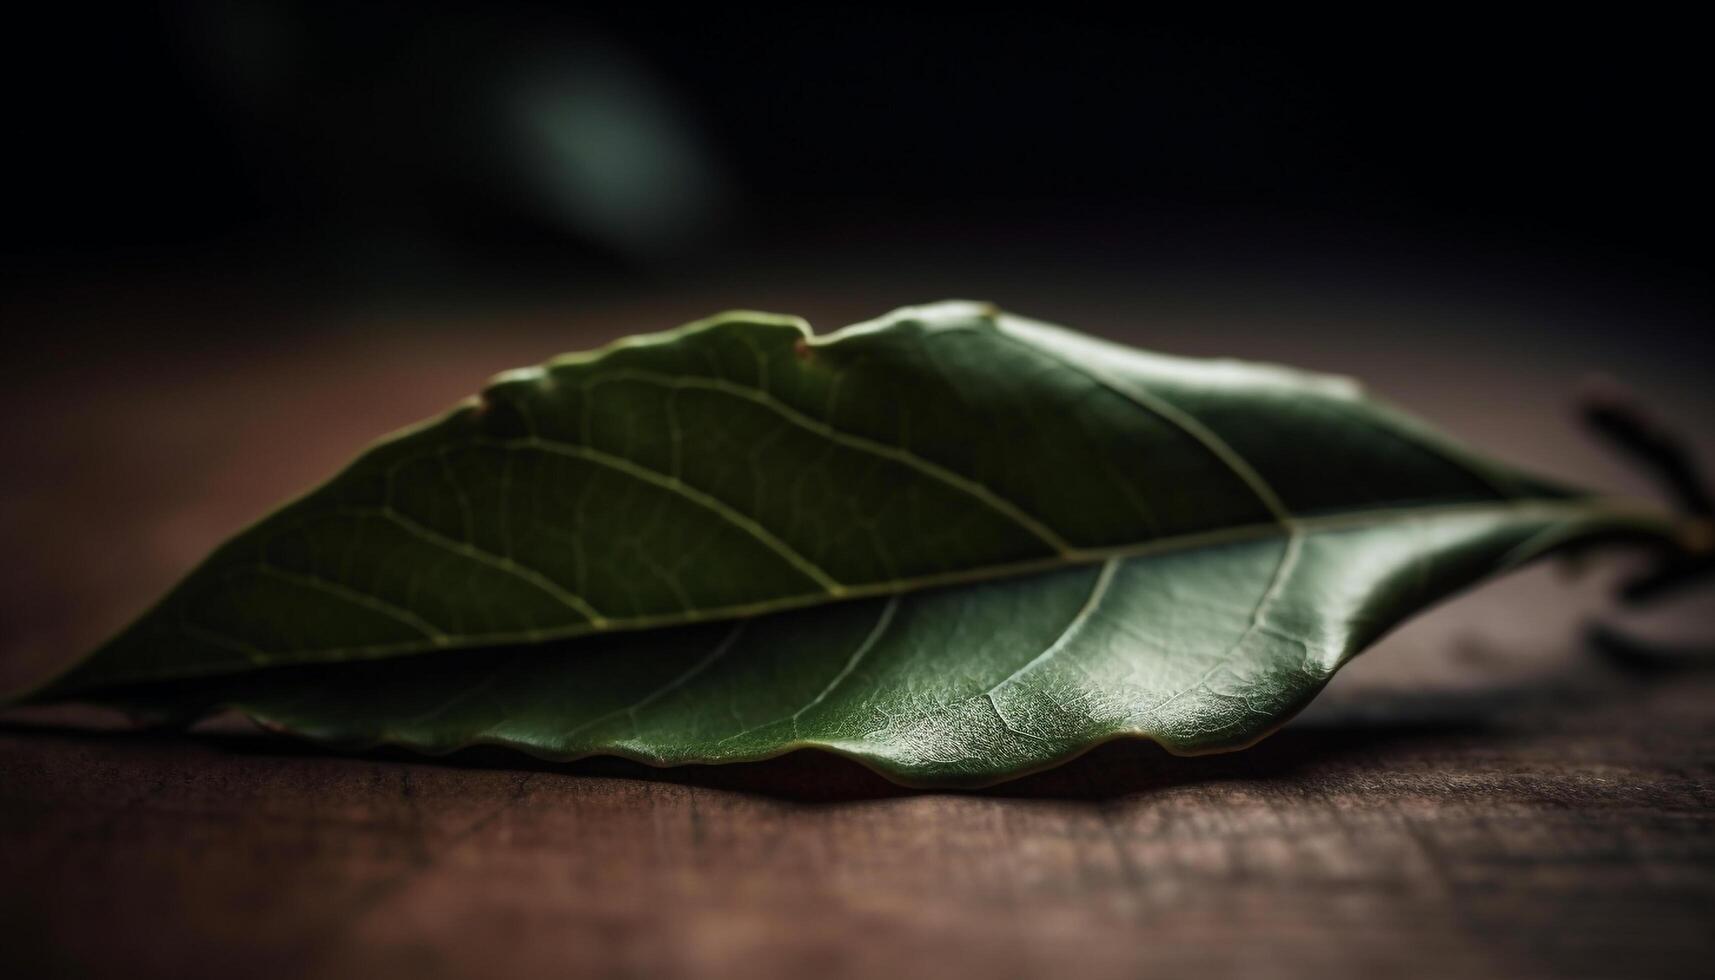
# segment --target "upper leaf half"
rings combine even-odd
[[[225,543],[145,616],[57,683],[57,691],[279,666],[530,643],[600,631],[677,625],[1246,540],[1293,540],[1302,521],[1387,508],[1564,498],[1567,492],[1472,455],[1364,396],[1346,380],[1239,362],[1186,360],[1139,352],[964,302],[909,309],[819,339],[798,319],[738,312],[504,376],[447,415],[378,444],[330,481]]]

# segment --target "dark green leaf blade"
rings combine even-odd
[[[1635,521],[1586,502],[1535,502],[1422,507],[1302,520],[1292,532],[1223,538],[1065,570],[720,623],[603,636],[471,655],[459,652],[351,664],[313,665],[113,693],[101,699],[144,713],[191,716],[221,705],[240,708],[266,726],[348,749],[386,744],[439,753],[474,744],[502,745],[554,760],[609,753],[663,765],[747,761],[810,747],[848,755],[898,782],[920,786],[982,786],[1051,766],[1109,739],[1146,737],[1185,754],[1242,748],[1273,731],[1313,697],[1340,666],[1398,621],[1446,594],[1571,542],[1639,531]]]
[[[496,649],[610,631],[654,629],[1081,566],[1086,576],[1107,562],[1231,540],[1303,541],[1301,527],[1388,507],[1515,503],[1569,498],[1566,492],[1455,448],[1338,379],[1240,362],[1182,360],[1130,350],[963,302],[911,309],[819,339],[796,319],[739,313],[500,377],[479,399],[376,446],[332,480],[223,545],[153,610],[48,690],[50,694],[127,683],[460,650],[479,664]]]

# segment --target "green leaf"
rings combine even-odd
[[[155,713],[188,714],[229,703],[274,726],[341,744],[391,742],[434,751],[491,741],[558,758],[606,751],[665,763],[760,758],[810,744],[850,754],[903,782],[985,783],[1051,764],[1108,737],[1146,736],[1184,753],[1241,747],[1271,730],[1305,703],[1343,661],[1422,604],[1556,545],[1601,534],[1667,534],[1665,519],[1635,515],[1476,456],[1365,396],[1349,381],[1258,364],[1173,358],[1131,350],[964,302],[910,309],[818,339],[799,320],[740,312],[506,375],[443,417],[378,444],[331,481],[224,544],[145,617],[44,691],[43,698],[83,694]]]
[[[903,785],[981,786],[1047,768],[1112,738],[1150,738],[1183,755],[1243,748],[1273,731],[1306,704],[1344,662],[1406,615],[1452,590],[1574,540],[1630,529],[1628,522],[1573,503],[1506,503],[1414,508],[1302,521],[1296,535],[1217,541],[1054,572],[739,620],[482,652],[451,652],[352,664],[307,666],[123,692],[103,699],[139,713],[191,718],[222,705],[240,709],[265,726],[353,750],[389,744],[438,754],[474,744],[502,745],[556,761],[606,753],[662,765],[750,761],[811,747],[850,756]]]

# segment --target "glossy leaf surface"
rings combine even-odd
[[[1114,737],[1149,737],[1182,754],[1244,747],[1285,722],[1355,653],[1426,603],[1556,547],[1600,535],[1665,534],[1665,524],[1546,483],[1457,447],[1340,379],[1233,361],[1196,361],[1143,353],[964,302],[914,308],[819,339],[795,319],[738,313],[506,375],[451,413],[378,444],[332,480],[226,543],[140,621],[39,695],[82,697],[182,719],[222,706],[239,707],[266,725],[342,746],[394,744],[435,752],[491,742],[558,759],[607,752],[663,764],[754,760],[809,746],[847,754],[906,784],[980,785],[1048,766]]]

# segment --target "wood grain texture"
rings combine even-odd
[[[1185,760],[1145,744],[1108,745],[1062,769],[979,794],[908,793],[851,764],[806,753],[763,764],[656,771],[607,759],[555,767],[500,753],[467,753],[439,763],[395,754],[352,759],[321,753],[226,720],[193,735],[120,732],[108,717],[68,710],[8,714],[0,724],[0,971],[9,976],[805,976],[1690,976],[1708,972],[1715,900],[1715,674],[1597,653],[1582,626],[1607,608],[1603,576],[1570,583],[1542,568],[1444,606],[1366,653],[1295,725],[1246,754]],[[375,434],[446,405],[497,369],[733,303],[697,297],[676,308],[508,324],[504,330],[342,335],[318,341],[245,341],[192,353],[138,346],[72,362],[47,355],[13,386],[0,434],[22,463],[0,474],[0,538],[14,559],[0,571],[0,685],[40,675],[122,623],[213,543],[279,498],[317,479]],[[1634,490],[1562,421],[1577,362],[1614,363],[1601,348],[1557,348],[1548,359],[1474,358],[1397,341],[1345,344],[1338,325],[1280,335],[1249,324],[1259,338],[1242,351],[1355,374],[1488,450],[1573,478]],[[1127,335],[1099,311],[1037,309],[1135,343],[1199,354],[1239,348],[1251,334],[1188,320]],[[1704,601],[1664,626],[1707,640],[1715,623]],[[1687,418],[1712,406],[1663,382],[1669,406]]]

